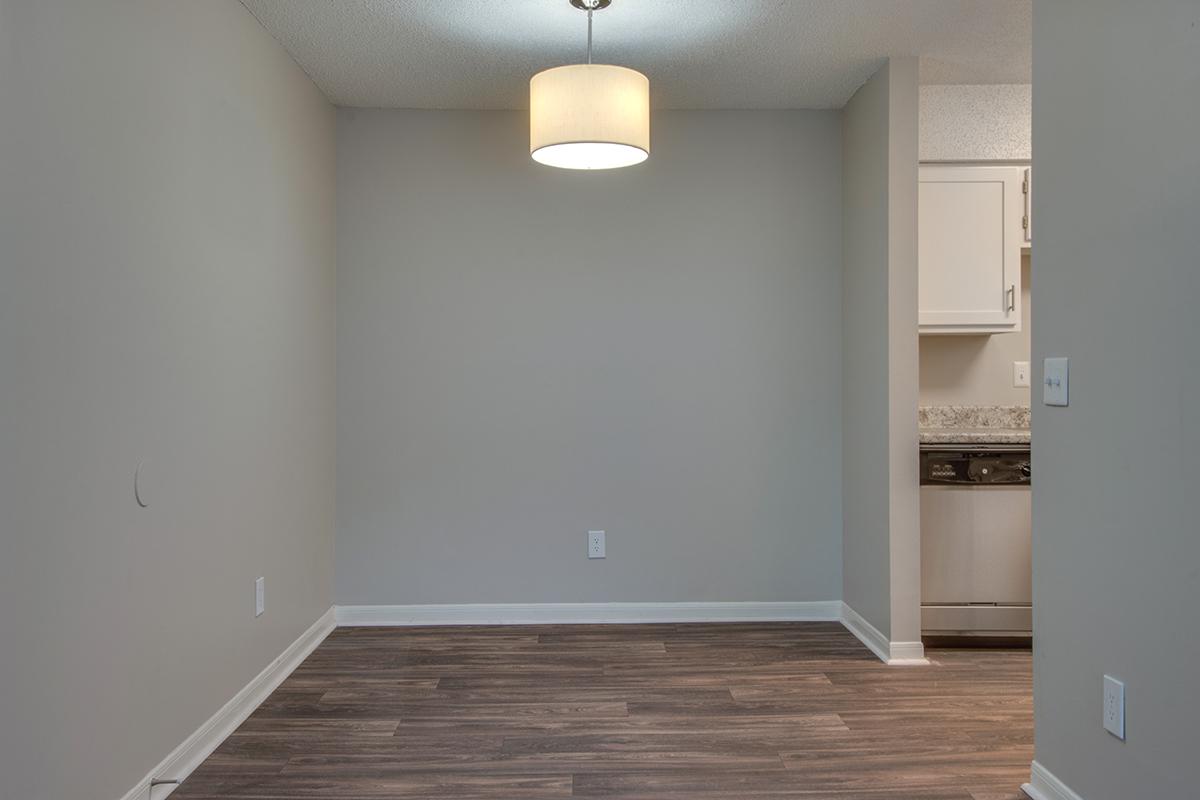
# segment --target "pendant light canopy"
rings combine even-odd
[[[571,4],[588,12],[588,63],[553,68],[534,75],[530,82],[530,149],[533,160],[550,166],[573,169],[607,169],[629,166],[645,161],[649,154],[649,80],[639,72],[624,67],[591,63],[591,32],[592,12],[607,7],[612,0],[570,0]]]

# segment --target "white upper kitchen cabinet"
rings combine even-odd
[[[1015,166],[971,166],[921,165],[919,175],[919,329],[922,334],[987,334],[1019,331],[1021,324],[1021,251],[1024,238],[1024,167]]]

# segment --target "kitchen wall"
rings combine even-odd
[[[841,116],[839,112],[660,112],[652,118],[653,154],[645,165],[607,173],[584,174],[541,167],[528,158],[527,119],[519,112],[344,111],[338,114],[338,500],[336,598],[340,604],[383,604],[605,601],[796,601],[841,598]],[[585,558],[587,530],[607,530],[607,560]]]
[[[919,643],[919,507],[917,464],[917,240],[917,64],[914,58],[892,59],[852,96],[843,113],[844,226],[843,315],[843,516],[844,601],[892,642]]]
[[[183,3],[0,0],[0,471],[0,796],[6,800],[110,800],[121,797],[325,612],[331,603],[334,460],[334,111],[305,76],[236,0]],[[134,469],[145,458],[149,505],[139,509],[133,493]],[[266,613],[254,618],[253,579],[266,577]]]
[[[920,152],[922,161],[1005,162],[1031,160],[1031,86],[1027,85],[929,85],[920,87]],[[1013,387],[1013,362],[1030,360],[1031,302],[1031,258],[1027,252],[1022,259],[1022,329],[1018,332],[984,336],[920,336],[920,401],[922,405],[1030,405],[1030,388]]]
[[[1034,3],[1033,38],[1037,247],[1035,283],[1040,315],[1032,336],[1035,368],[1048,355],[1070,358],[1070,407],[1033,406],[1035,481],[1033,497],[1036,758],[1038,763],[1086,800],[1196,797],[1196,666],[1200,660],[1200,540],[1197,534],[1195,454],[1200,450],[1196,398],[1200,396],[1200,290],[1198,210],[1200,203],[1200,6],[1191,0],[1135,4],[1112,0]],[[1111,674],[1126,683],[1126,742],[1102,729],[1102,675]]]
[[[969,335],[920,336],[920,405],[1007,405],[1030,406],[1030,387],[1013,387],[1013,362],[1030,360],[1032,323],[1031,272],[1031,256],[1027,252],[1022,258],[1022,297],[1021,306],[1022,326],[1020,331],[987,336]]]

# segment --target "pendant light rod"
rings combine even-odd
[[[587,12],[588,20],[587,55],[587,64],[592,64],[592,50],[593,12],[602,10],[610,5],[612,0],[570,0],[570,4],[576,8]]]

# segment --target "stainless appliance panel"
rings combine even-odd
[[[926,634],[949,636],[1005,636],[1030,632],[1032,628],[1032,606],[950,606],[922,605],[922,629]]]
[[[929,635],[1011,636],[1032,631],[1031,499],[1029,450],[1015,447],[941,446],[921,450],[921,514],[922,630]]]
[[[1032,603],[1031,528],[1031,492],[1029,486],[988,486],[984,487],[924,486],[921,490],[921,532],[922,602],[931,604],[972,603],[1026,604]]]

